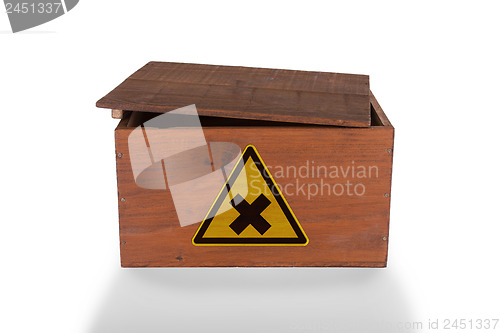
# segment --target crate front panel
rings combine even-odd
[[[144,189],[136,186],[132,172],[127,144],[128,135],[132,129],[119,127],[115,132],[117,154],[123,154],[117,160],[118,192],[119,203],[121,260],[123,267],[219,266],[328,266],[385,267],[387,258],[393,137],[393,127],[378,126],[369,128],[301,127],[226,127],[204,127],[206,142],[233,142],[243,150],[249,144],[254,145],[279,185],[296,184],[297,178],[291,173],[281,173],[277,178],[275,174],[282,167],[311,165],[313,160],[315,166],[343,166],[345,171],[349,166],[373,168],[371,177],[353,176],[351,172],[340,178],[323,178],[323,184],[328,183],[332,187],[336,184],[354,184],[362,183],[364,187],[363,195],[325,195],[313,195],[310,191],[305,194],[299,190],[285,197],[309,239],[309,245],[299,247],[291,246],[213,246],[205,247],[195,246],[190,242],[200,223],[180,227],[170,191]],[[300,184],[321,184],[321,177],[299,178]],[[337,194],[341,191],[337,185]]]

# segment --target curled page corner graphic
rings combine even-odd
[[[239,146],[230,142],[213,142],[207,143],[203,131],[195,105],[191,105],[162,114],[145,122],[133,130],[128,137],[128,143],[132,170],[136,184],[141,188],[155,190],[169,190],[171,194],[180,225],[185,226],[201,222],[207,215],[215,198],[222,192],[227,190],[224,186],[228,177],[242,154]],[[248,188],[242,188],[239,193],[243,195],[248,192]]]
[[[65,14],[74,8],[78,4],[79,0],[3,0],[13,33],[29,29],[51,21]]]

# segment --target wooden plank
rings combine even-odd
[[[380,120],[382,125],[385,126],[393,128],[393,127],[387,116],[386,116],[377,100],[371,91],[370,92],[370,102],[377,115]]]
[[[369,78],[365,75],[361,75],[240,67],[158,62],[150,62],[97,102],[97,107],[136,111],[161,113],[196,103],[199,115],[233,118],[263,120],[299,123],[356,127],[369,127],[370,121]]]
[[[190,242],[200,224],[180,227],[169,190],[149,190],[140,188],[134,183],[127,146],[128,135],[132,129],[122,123],[115,132],[117,153],[123,153],[117,160],[118,186],[119,198],[125,198],[123,202],[119,200],[121,253],[122,267],[221,266],[329,266],[382,267],[386,266],[389,225],[390,190],[392,167],[392,154],[387,151],[393,147],[393,128],[389,126],[376,126],[368,128],[336,128],[317,126],[240,126],[236,128],[214,125],[203,128],[207,142],[229,141],[238,145],[242,150],[249,144],[254,144],[279,185],[294,184],[297,178],[291,173],[278,178],[279,166],[303,166],[314,161],[314,165],[340,166],[358,165],[377,166],[377,176],[360,180],[350,174],[340,179],[328,178],[323,180],[330,183],[362,182],[366,190],[362,196],[352,195],[319,195],[309,198],[299,191],[296,195],[284,194],[309,239],[309,245],[302,247],[196,247]],[[301,180],[306,185],[320,183],[320,177],[310,177]]]
[[[112,118],[115,119],[122,119],[123,117],[123,110],[113,109],[112,110]]]

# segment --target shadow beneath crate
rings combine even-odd
[[[178,269],[121,269],[115,278],[91,327],[91,333],[110,332],[177,332],[181,331],[216,332],[332,332],[340,328],[345,332],[387,332],[396,331],[397,323],[408,319],[410,310],[403,293],[391,271],[386,269],[262,268]]]

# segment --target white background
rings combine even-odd
[[[6,14],[0,13],[1,200],[0,259],[0,332],[195,332],[235,331],[332,332],[340,317],[362,321],[386,309],[395,321],[427,322],[428,318],[499,318],[500,184],[499,170],[500,116],[498,98],[500,93],[499,6],[496,1],[422,1],[411,3],[374,1],[339,3],[307,1],[303,2],[129,1],[83,1],[65,16],[25,32],[12,35]],[[152,60],[370,74],[371,88],[396,129],[388,269],[190,269],[133,270],[120,268],[113,129],[118,121],[111,119],[109,110],[95,108],[95,102],[139,67]]]

